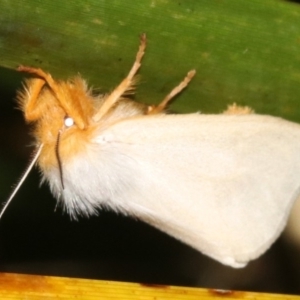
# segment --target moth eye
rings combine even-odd
[[[67,128],[73,126],[74,125],[74,121],[73,118],[69,117],[65,117],[64,122],[64,124]]]

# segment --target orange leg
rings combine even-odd
[[[192,71],[189,71],[183,81],[178,85],[174,88],[172,90],[163,100],[161,103],[156,106],[155,105],[151,106],[148,107],[148,111],[147,114],[156,114],[160,113],[164,110],[165,110],[171,100],[187,86],[196,73],[196,71],[194,70],[190,70]]]
[[[25,72],[36,75],[36,76],[40,77],[46,81],[46,82],[53,91],[56,92],[56,84],[51,75],[47,73],[45,73],[42,69],[30,67],[25,66],[21,65],[16,69],[21,72]]]
[[[38,78],[32,80],[27,84],[27,88],[24,92],[19,94],[19,101],[23,111],[25,119],[30,122],[39,119],[43,113],[43,112],[40,105],[38,105],[37,101],[39,96],[42,89],[46,82],[42,79]]]
[[[104,116],[115,103],[119,100],[122,95],[132,87],[134,77],[141,65],[141,61],[143,56],[145,52],[146,44],[146,35],[142,34],[140,38],[140,44],[138,52],[134,63],[129,73],[125,79],[106,97],[105,101],[93,118],[94,121],[97,122]]]

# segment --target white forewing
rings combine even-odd
[[[99,131],[85,153],[76,157],[63,167],[65,176],[65,188],[62,192],[58,171],[53,170],[44,174],[56,196],[63,192],[64,204],[71,214],[80,213],[90,214],[98,207],[107,206],[115,210],[138,217],[226,265],[241,267],[260,255],[269,247],[282,231],[295,198],[299,195],[300,181],[300,126],[296,124],[277,118],[259,115],[210,115],[191,114],[187,115],[159,115],[129,118]]]

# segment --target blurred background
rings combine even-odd
[[[197,76],[185,92],[177,98],[172,108],[174,112],[189,112],[220,113],[230,102],[251,106],[256,112],[280,116],[295,122],[300,122],[300,5],[295,1],[272,0],[244,2],[238,0],[164,1],[98,1],[88,0],[81,4],[62,3],[58,1],[39,1],[35,0],[7,2],[0,0],[0,58],[0,192],[0,201],[5,201],[27,165],[32,154],[30,127],[24,123],[22,114],[16,107],[16,90],[20,88],[24,75],[13,70],[20,64],[41,67],[57,78],[66,78],[79,73],[101,92],[108,92],[126,75],[133,61],[138,45],[138,35],[146,31],[148,38],[148,47],[142,70],[136,100],[148,103],[159,102],[168,91],[192,68],[197,68]],[[56,202],[46,185],[40,186],[40,177],[36,168],[30,175],[0,221],[0,272],[11,272],[176,285],[300,294],[300,231],[297,212],[300,208],[294,211],[289,232],[281,237],[266,254],[243,269],[236,270],[223,266],[153,228],[141,222],[102,210],[97,217],[73,221],[59,208],[55,209]]]

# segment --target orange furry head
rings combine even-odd
[[[60,154],[64,160],[71,156],[75,153],[82,149],[84,145],[83,141],[86,140],[92,131],[92,118],[95,112],[96,102],[101,100],[101,98],[92,97],[85,81],[79,77],[67,82],[62,81],[56,82],[52,79],[51,75],[44,73],[43,70],[24,67],[19,67],[19,71],[25,71],[36,74],[42,78],[28,79],[24,90],[18,94],[18,101],[27,122],[34,122],[34,128],[33,134],[36,138],[37,144],[43,144],[43,149],[39,159],[39,164],[42,169],[57,165],[57,159],[55,153],[55,149],[57,142],[59,132],[63,132],[62,139],[60,145]],[[64,124],[64,120],[69,117],[73,119],[76,126],[69,128]],[[65,144],[64,140],[69,140]]]

